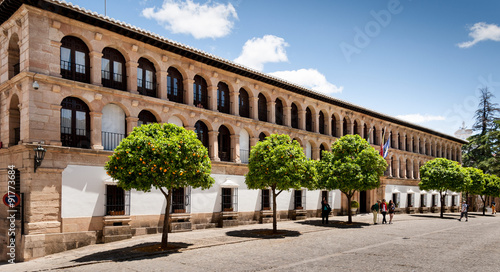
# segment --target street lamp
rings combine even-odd
[[[44,158],[44,156],[46,151],[45,147],[44,149],[41,145],[38,145],[38,147],[34,148],[35,153],[34,160],[34,172],[36,172],[36,170],[41,164]]]

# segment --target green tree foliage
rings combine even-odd
[[[292,141],[288,135],[282,135],[272,134],[263,141],[258,142],[251,150],[249,161],[249,171],[245,177],[245,182],[249,189],[271,189],[273,200],[273,232],[277,233],[276,197],[284,190],[306,188],[312,189],[316,187],[317,176],[313,161],[307,159],[300,144],[296,141]]]
[[[319,177],[319,188],[331,190],[338,189],[347,196],[347,207],[350,207],[351,199],[356,191],[361,191],[374,189],[380,187],[380,179],[388,165],[385,159],[364,139],[357,135],[345,135],[332,144],[332,152],[323,151],[323,155],[317,166]],[[348,208],[348,223],[352,223],[352,217],[351,210]]]
[[[470,167],[463,167],[461,168],[464,173],[464,185],[462,191],[466,193],[468,199],[468,194],[476,195],[480,195],[484,190],[485,186],[485,176],[482,170],[476,168]]]
[[[167,202],[163,226],[162,249],[167,247],[169,227],[170,223],[169,216],[172,190],[176,188],[192,187],[206,189],[212,186],[215,180],[210,176],[211,170],[211,164],[207,150],[197,138],[195,133],[173,124],[160,124],[154,123],[134,128],[133,132],[121,142],[105,166],[108,175],[117,180],[119,186],[126,190],[135,189],[146,192],[150,191],[153,187],[159,189],[165,197]]]
[[[497,103],[493,103],[492,100],[495,96],[489,91],[487,87],[479,89],[480,93],[480,101],[477,109],[474,116],[476,121],[473,126],[473,130],[480,131],[481,136],[486,134],[486,133],[495,129],[495,125],[494,122],[497,118],[500,112],[500,108],[499,108]]]
[[[496,197],[500,197],[500,179],[497,175],[486,174],[484,177],[485,183],[484,190],[479,194],[483,203],[483,215],[485,215],[486,208],[486,204],[487,196]]]
[[[440,216],[443,219],[444,207],[444,201],[448,190],[455,191],[461,191],[464,189],[465,179],[465,171],[461,169],[461,167],[458,162],[453,161],[443,158],[436,158],[425,163],[420,169],[421,180],[418,187],[422,190],[439,190],[441,207]]]

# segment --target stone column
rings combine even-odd
[[[284,116],[283,115],[284,124],[285,126],[290,127],[291,127],[291,106],[288,106],[283,108],[283,112]]]
[[[126,131],[128,136],[138,124],[139,117],[126,117]]]
[[[126,63],[127,75],[127,90],[131,93],[133,93],[138,94],[137,87],[137,73],[138,63],[134,61],[129,61]]]
[[[186,79],[183,81],[184,91],[184,103],[188,105],[193,106],[194,102],[194,92],[193,88],[194,80],[192,79]]]
[[[62,43],[58,41],[51,40],[50,43],[50,52],[47,53],[51,56],[53,56],[50,60],[50,65],[48,65],[49,73],[50,76],[59,77],[63,77],[61,76],[60,61],[60,49],[62,45]]]
[[[218,156],[218,131],[210,131],[209,134],[209,155],[212,161],[220,161],[220,159]]]
[[[349,121],[348,124],[348,134],[354,135],[355,134],[354,129],[354,121]]]
[[[91,135],[90,140],[92,149],[97,150],[103,150],[102,141],[102,113],[100,112],[90,112],[90,119]]]
[[[269,122],[274,124],[276,123],[275,108],[275,102],[273,101],[269,101],[271,102],[267,102],[268,121]]]
[[[426,139],[424,139],[422,149],[422,154],[426,154]]]
[[[306,120],[305,116],[306,112],[305,110],[300,110],[298,111],[299,125],[299,129],[305,130],[306,126]]]
[[[218,111],[218,90],[217,86],[209,86],[207,87],[208,103],[208,109],[215,111]]]
[[[250,140],[250,150],[253,146],[257,145],[256,144],[259,140],[259,138],[257,137],[252,137],[248,140]]]
[[[234,91],[230,91],[230,114],[237,116],[239,116],[239,96],[238,98],[239,92]]]
[[[319,132],[319,114],[314,114],[312,117],[312,132],[320,133]]]
[[[259,120],[258,115],[258,97],[254,97],[256,96],[249,98],[250,106],[250,118],[255,120]]]
[[[158,89],[157,97],[164,100],[168,100],[167,87],[167,75],[168,75],[167,71],[165,71],[161,70],[156,73],[157,83],[157,91]]]
[[[231,142],[231,149],[232,157],[231,155],[232,161],[232,162],[239,163],[241,163],[240,154],[240,142],[239,140],[240,136],[235,134],[230,136]]]
[[[311,151],[312,155],[311,153],[311,158],[315,160],[319,160],[320,158],[320,148],[318,147],[313,147],[315,148],[310,148],[312,149]]]
[[[101,86],[102,86],[101,75],[101,61],[103,54],[99,52],[93,51],[89,53],[90,61],[90,83],[94,85]]]

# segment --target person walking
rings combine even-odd
[[[380,208],[380,204],[379,206],[380,201],[378,199],[377,201],[374,205],[373,204],[371,208],[373,215],[373,220],[374,224],[377,224],[377,216],[379,212]]]
[[[492,210],[492,214],[496,214],[496,208],[495,205],[496,207],[495,203],[496,205],[495,201],[492,201],[491,206]]]
[[[395,209],[395,205],[392,200],[390,200],[388,206],[389,215],[390,217],[389,224],[392,224],[393,216],[394,218]]]
[[[328,224],[328,220],[330,212],[331,212],[331,208],[326,199],[326,198],[323,197],[323,199],[321,203],[322,205],[321,209],[322,219],[322,224]]]
[[[468,220],[468,214],[467,216],[468,204],[467,206],[466,201],[463,201],[463,202],[461,206],[461,215],[459,220],[458,218],[458,221],[462,221],[461,220],[464,215],[467,223]]]
[[[382,224],[387,224],[386,216],[388,209],[387,202],[383,199],[380,206],[380,210],[382,214],[383,218],[382,220]]]

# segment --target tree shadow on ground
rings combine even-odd
[[[460,214],[452,213],[454,214],[443,214],[443,218],[441,218],[439,213],[433,213],[429,214],[410,214],[410,216],[415,217],[428,218],[445,219],[449,219],[456,220],[460,218]],[[477,216],[470,213],[468,213],[468,217],[470,218],[474,218]]]
[[[278,229],[277,233],[273,233],[273,229],[250,229],[248,230],[240,230],[230,231],[226,233],[226,235],[236,237],[245,238],[249,238],[272,239],[282,239],[288,237],[297,237],[301,235],[301,233],[297,231],[286,230],[282,230]]]
[[[329,224],[322,224],[322,220],[304,220],[306,221],[301,221],[295,222],[295,223],[315,226],[329,228],[341,228],[346,229],[357,228],[361,228],[366,227],[370,225],[369,223],[356,222],[348,223],[346,221],[334,220],[329,220]]]
[[[175,253],[179,253],[181,249],[185,249],[193,244],[181,243],[168,243],[168,248],[164,250],[160,248],[161,243],[157,242],[151,242],[149,243],[144,243],[128,247],[115,249],[111,250],[98,252],[81,257],[73,260],[73,262],[81,263],[96,262],[110,261],[115,262],[119,262],[135,260],[148,259],[167,256]]]

